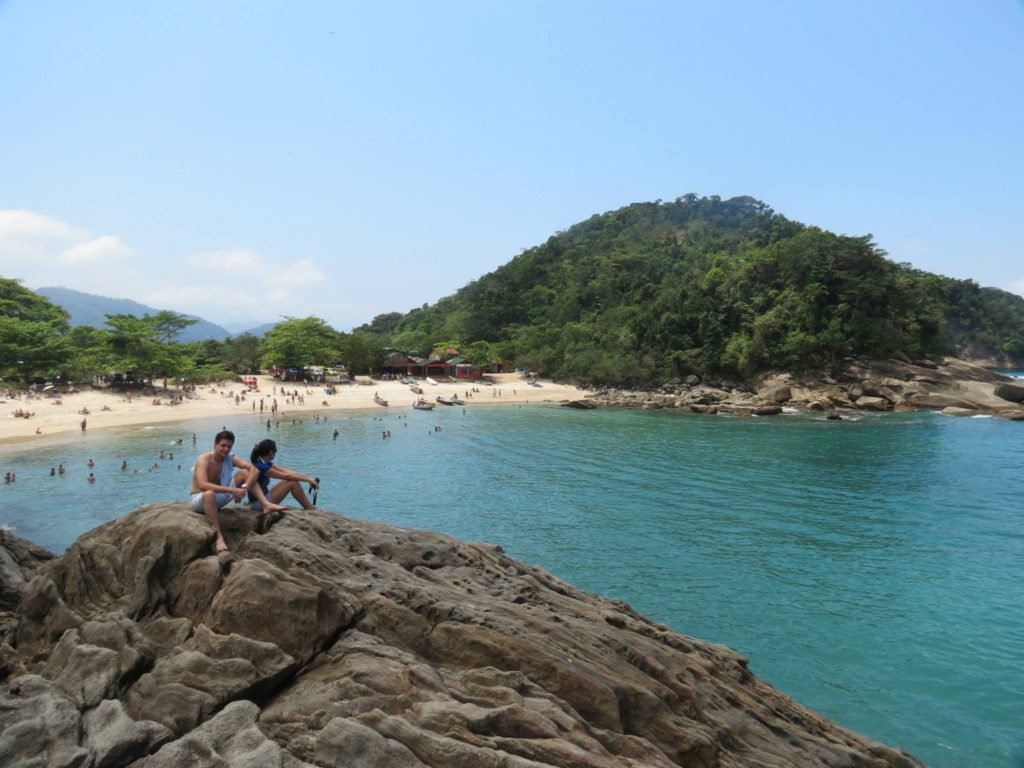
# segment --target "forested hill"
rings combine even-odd
[[[920,358],[948,353],[989,360],[995,365],[1024,364],[1024,299],[1009,293],[921,271],[888,260],[869,238],[842,236],[787,219],[753,198],[700,197],[690,194],[671,202],[639,203],[593,217],[554,236],[432,306],[380,316],[360,329],[399,349],[424,349],[454,341],[480,355],[498,356],[554,377],[613,384],[652,384],[693,373],[747,375],[766,369],[834,368],[849,356]]]

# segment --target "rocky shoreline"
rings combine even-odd
[[[842,418],[841,411],[939,411],[948,416],[990,415],[1011,420],[1024,420],[1024,386],[1014,380],[968,362],[947,357],[942,363],[896,361],[850,361],[839,374],[774,372],[762,375],[749,382],[729,381],[703,381],[695,375],[653,391],[601,390],[566,404],[578,408],[594,407],[660,409],[681,408],[698,413],[740,416],[771,416],[783,413],[785,408],[828,413],[832,418]]]
[[[8,535],[0,539],[7,611],[0,629],[0,765],[80,768],[219,766],[294,768],[387,767],[587,768],[695,766],[920,767],[914,757],[843,729],[791,700],[751,674],[744,658],[724,647],[686,637],[643,617],[622,602],[589,595],[539,569],[514,560],[494,545],[461,542],[444,535],[357,521],[317,510],[292,512],[263,533],[248,509],[227,508],[222,519],[231,552],[214,556],[212,528],[183,504],[157,504],[112,521],[83,536],[57,559]]]

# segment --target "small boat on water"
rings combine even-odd
[[[419,410],[432,410],[435,406],[429,402],[422,398],[417,401],[413,403],[413,408]]]
[[[428,377],[424,380],[431,386],[437,386],[438,382],[432,378]]]
[[[437,396],[436,399],[437,402],[444,405],[452,406],[456,405],[454,398],[442,396]]]
[[[381,406],[388,407],[388,401],[383,398],[378,394],[375,393],[374,402]]]

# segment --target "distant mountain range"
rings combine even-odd
[[[115,314],[128,314],[139,316],[155,314],[161,310],[131,300],[106,297],[82,292],[62,287],[43,287],[34,291],[69,312],[71,326],[87,325],[104,328],[106,315]],[[188,318],[196,320],[195,324],[184,329],[177,339],[182,342],[202,341],[208,339],[223,340],[229,337],[249,333],[255,336],[262,336],[276,324],[268,323],[252,328],[234,332],[197,316],[185,314]]]

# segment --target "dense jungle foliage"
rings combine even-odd
[[[13,280],[0,278],[0,376],[16,382],[39,376],[78,380],[118,372],[142,381],[157,376],[183,376],[194,380],[251,372],[275,363],[284,366],[344,364],[353,374],[377,373],[388,349],[446,356],[452,347],[467,361],[484,366],[499,359],[555,378],[614,385],[654,385],[690,374],[743,377],[765,369],[835,369],[849,356],[920,358],[948,354],[1024,367],[1024,299],[1014,294],[917,270],[891,261],[866,237],[841,236],[789,220],[753,198],[703,198],[690,194],[671,202],[640,203],[594,217],[554,236],[432,306],[382,315],[350,333],[339,332],[318,317],[286,318],[261,338],[243,334],[229,339],[180,343],[180,332],[196,321],[169,311],[138,317],[128,314],[106,315],[105,327],[69,326],[68,312]]]
[[[841,236],[789,220],[753,198],[700,197],[690,194],[671,202],[640,203],[593,217],[558,234],[432,306],[380,316],[361,329],[397,349],[430,349],[441,339],[486,345],[490,354],[557,378],[625,385],[650,385],[693,373],[744,376],[763,369],[835,368],[848,356],[921,358],[945,353],[990,356],[1008,363],[1024,363],[1024,299],[1008,293],[924,272],[888,260],[868,237]]]

